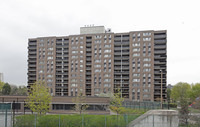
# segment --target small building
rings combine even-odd
[[[72,100],[74,97],[63,97],[59,96],[55,97],[56,96],[52,97],[52,102],[51,104],[49,113],[64,114],[71,114],[76,112],[73,109],[73,108],[75,104]],[[110,103],[110,99],[107,97],[93,97],[89,96],[91,97],[86,97],[85,103],[89,105],[89,107],[84,112],[88,114],[109,114],[110,112],[108,109],[108,107]],[[0,110],[2,105],[6,103],[10,105],[10,109],[11,109],[15,106],[16,111],[19,112],[23,113],[25,114],[27,112],[31,112],[31,110],[26,107],[25,108],[26,103],[25,101],[28,96],[0,96]]]

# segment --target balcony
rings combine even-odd
[[[166,39],[166,35],[165,34],[161,34],[159,35],[154,35],[154,38],[157,39]]]
[[[156,50],[155,49],[154,54],[166,54],[166,50]]]
[[[36,68],[36,64],[29,64],[28,67],[33,68],[31,67]]]
[[[166,64],[166,62],[154,61],[154,64]]]
[[[92,56],[92,54],[90,53],[86,53],[86,56]]]
[[[161,49],[166,50],[166,45],[156,45],[155,44],[154,49]]]
[[[155,44],[166,44],[167,41],[165,40],[154,40]]]
[[[28,47],[29,51],[31,49],[37,49],[37,47],[35,46],[30,46]]]
[[[36,48],[37,42],[29,42],[28,45],[31,46],[35,46]]]

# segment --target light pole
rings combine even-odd
[[[162,70],[160,68],[161,76],[161,109],[163,109],[162,102],[163,104],[163,102],[162,89]]]

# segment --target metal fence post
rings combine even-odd
[[[153,115],[153,127],[154,127],[154,113]]]
[[[82,127],[84,127],[84,118],[82,113]]]
[[[106,120],[106,114],[105,117],[105,127],[106,127],[106,126],[107,120],[106,122],[107,118]]]
[[[37,119],[37,114],[35,114],[35,127],[37,126],[37,122],[36,117]]]
[[[60,127],[60,113],[59,115],[59,127]]]
[[[128,127],[128,116],[129,115],[125,114],[126,115],[125,119],[126,117],[126,127]]]
[[[6,104],[6,108],[5,117],[5,127],[7,127],[7,106]]]

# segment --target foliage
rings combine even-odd
[[[122,107],[119,107],[118,110],[119,112],[117,113],[122,114],[144,114],[145,112],[145,110],[139,109],[141,110],[137,109],[134,109]],[[110,106],[109,108],[114,111],[116,111],[116,107],[114,106]]]
[[[122,107],[122,103],[124,100],[125,99],[121,97],[121,92],[119,88],[115,94],[114,92],[114,98],[112,98],[111,102],[110,102],[112,106],[116,107],[112,109],[114,110],[112,111],[114,111],[118,114],[120,110],[121,105]]]
[[[195,83],[197,84],[192,84],[191,86],[192,88],[190,93],[190,97],[193,101],[198,97],[200,97],[200,83]]]
[[[175,100],[180,102],[181,110],[180,108],[179,114],[180,112],[179,118],[181,123],[183,124],[187,124],[188,122],[189,115],[189,111],[188,107],[190,99],[191,87],[188,83],[186,83],[180,82],[176,84],[172,89],[171,93],[171,97]]]
[[[119,119],[118,125],[117,122],[117,116],[115,115],[88,115],[85,114],[83,115],[43,115],[37,116],[37,126],[44,127],[55,127],[59,126],[59,117],[60,119],[60,126],[63,127],[81,127],[82,125],[85,127],[104,127],[106,123],[106,125],[108,127],[115,127],[119,126],[120,127],[124,127],[130,122],[137,118],[137,117],[141,115],[137,115],[118,115]],[[23,115],[21,116],[17,116],[16,118],[15,127],[30,127],[35,125],[35,115]],[[82,120],[83,118],[83,122],[82,124]]]
[[[28,95],[27,92],[28,94],[28,90],[26,86],[20,86],[18,87],[14,85],[11,85],[11,91],[10,95]]]
[[[80,113],[80,114],[89,107],[86,103],[86,98],[82,93],[78,93],[78,95],[72,99],[72,102],[75,103],[74,110]]]
[[[50,105],[49,105],[51,102],[52,98],[49,92],[49,89],[47,88],[45,83],[40,81],[39,82],[35,82],[31,87],[31,90],[29,95],[26,101],[27,104],[25,105],[29,108],[34,112],[37,112],[39,114],[44,114],[49,111]]]
[[[167,98],[168,104],[170,102],[171,98],[170,94],[171,96],[171,89],[167,88]]]
[[[11,88],[9,84],[7,83],[5,83],[2,88],[2,94],[5,95],[9,95],[11,91]]]
[[[102,97],[110,97],[111,101],[114,97],[114,94],[112,92],[108,92],[106,93],[101,93],[97,96]]]
[[[169,103],[169,107],[172,108],[177,108],[177,104],[175,103]]]
[[[0,94],[2,94],[2,89],[5,83],[0,81]]]
[[[191,87],[188,83],[178,82],[180,83],[178,83],[172,88],[171,93],[171,98],[175,100],[176,101],[180,101],[182,97],[183,98],[189,98],[190,97]]]

